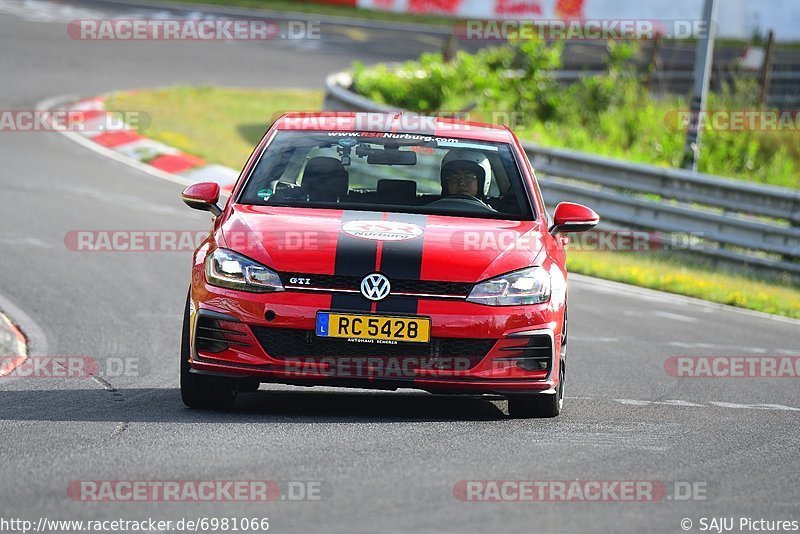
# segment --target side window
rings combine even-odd
[[[308,152],[308,149],[299,148],[294,150],[285,150],[275,151],[269,154],[269,156],[263,155],[261,156],[270,158],[269,164],[261,160],[254,170],[250,180],[254,188],[262,189],[269,186],[270,183],[277,181],[288,183],[296,183],[302,173],[302,168],[305,161],[304,155]]]

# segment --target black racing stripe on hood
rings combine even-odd
[[[334,275],[351,276],[357,276],[362,277],[375,271],[377,257],[378,241],[354,237],[340,230],[337,240],[334,269]],[[360,294],[333,293],[331,301],[331,309],[335,310],[350,311],[371,312],[372,302]],[[382,213],[378,212],[344,211],[340,224],[357,220],[382,220]]]
[[[424,239],[424,233],[422,237],[401,241],[384,241],[383,246],[379,271],[389,278],[390,282],[397,279],[410,280],[420,280],[421,274]],[[416,314],[418,307],[418,298],[412,297],[395,296],[391,295],[377,304],[376,311],[380,313],[401,313]],[[415,214],[390,214],[387,219],[394,222],[413,223],[424,229],[427,223],[427,216]]]

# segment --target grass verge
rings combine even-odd
[[[242,89],[211,87],[178,87],[141,91],[118,93],[111,95],[106,102],[108,109],[118,111],[143,111],[150,115],[151,123],[142,133],[147,136],[213,163],[218,163],[240,170],[254,147],[278,115],[285,111],[303,111],[320,109],[324,98],[323,91]]]
[[[800,286],[757,279],[737,273],[731,273],[699,265],[687,264],[685,259],[665,256],[661,253],[652,253],[648,255],[605,251],[573,251],[567,255],[569,271],[586,275],[697,298],[709,301],[787,317],[800,318]]]
[[[122,111],[137,110],[147,112],[153,120],[144,134],[206,160],[239,169],[276,115],[284,111],[308,111],[321,109],[323,98],[322,91],[241,89],[202,87],[174,87],[162,89],[115,94],[107,100],[109,110]],[[691,266],[680,260],[655,254],[648,255],[614,252],[574,251],[569,254],[568,267],[574,272],[778,315],[800,318],[800,287],[755,279],[738,274],[732,274],[701,266]]]

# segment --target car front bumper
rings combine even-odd
[[[271,293],[248,293],[216,287],[195,278],[190,301],[191,349],[191,372],[270,382],[307,386],[329,386],[383,389],[414,388],[434,393],[511,395],[524,393],[553,394],[557,390],[560,344],[560,314],[545,304],[533,306],[493,307],[453,300],[419,299],[416,315],[431,318],[431,344],[373,345],[315,337],[317,311],[331,310],[331,294],[294,291]]]

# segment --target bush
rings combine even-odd
[[[654,98],[643,89],[641,75],[634,61],[640,51],[635,43],[609,42],[606,72],[599,76],[586,77],[566,88],[558,86],[554,75],[562,66],[562,43],[550,45],[538,40],[512,40],[503,46],[484,48],[473,54],[460,51],[451,63],[444,63],[441,54],[424,54],[416,61],[408,61],[394,68],[381,65],[366,67],[359,63],[354,64],[354,90],[378,102],[420,112],[454,112],[469,110],[474,119],[488,121],[515,117],[514,126],[519,136],[544,145],[563,147],[656,165],[679,166],[683,158],[685,132],[666,121],[670,114],[688,109],[687,99],[677,96]],[[702,133],[700,171],[769,184],[800,189],[800,132],[719,131],[707,130]],[[753,83],[738,83],[719,94],[709,94],[708,110],[740,110],[757,109],[755,97],[757,89]]]
[[[359,63],[354,63],[354,81],[353,90],[378,102],[422,112],[429,112],[441,109],[444,102],[445,90],[457,77],[453,66],[443,63],[441,54],[423,54],[418,61],[408,61],[392,69],[383,64],[368,68]]]

